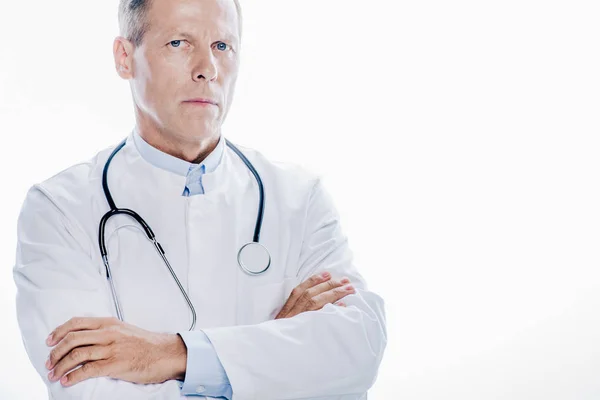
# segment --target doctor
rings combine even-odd
[[[33,186],[26,196],[18,221],[18,241],[14,277],[17,287],[17,316],[25,347],[32,364],[47,385],[50,399],[178,399],[189,395],[234,399],[367,399],[366,392],[374,383],[387,341],[383,299],[368,289],[354,262],[336,210],[319,177],[295,165],[270,161],[256,150],[231,144],[220,132],[232,101],[240,57],[241,19],[239,4],[233,0],[121,0],[119,12],[121,35],[114,40],[114,57],[118,75],[130,83],[136,120],[135,127],[122,144],[105,149],[92,158]]]

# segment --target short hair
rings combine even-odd
[[[150,8],[152,4],[153,0],[120,0],[118,14],[119,24],[121,35],[131,42],[136,46],[140,45],[149,27],[148,14]],[[234,0],[235,5],[238,17],[238,27],[240,42],[242,34],[242,15],[239,0]]]

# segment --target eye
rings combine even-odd
[[[226,43],[222,42],[218,42],[217,45],[217,49],[221,51],[226,51],[229,47]]]
[[[180,47],[182,41],[180,40],[174,40],[168,43],[173,47]]]

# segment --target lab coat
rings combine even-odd
[[[151,165],[139,155],[130,133],[126,146],[113,159],[107,181],[117,206],[136,210],[150,225],[197,311],[197,330],[202,328],[212,343],[233,387],[233,400],[335,399],[344,400],[367,399],[367,391],[374,383],[387,341],[383,298],[368,289],[355,264],[332,201],[318,176],[295,164],[270,161],[258,151],[238,145],[262,177],[265,193],[265,210],[260,242],[271,251],[272,265],[265,274],[250,277],[236,264],[239,247],[252,240],[259,200],[256,181],[241,159],[227,146],[217,170],[202,176],[205,195],[181,196],[186,178]],[[48,381],[45,363],[51,349],[44,342],[53,328],[76,316],[96,317],[117,316],[98,247],[98,223],[108,208],[101,186],[103,168],[112,148],[107,148],[86,162],[71,167],[28,190],[18,221],[18,240],[14,277],[17,287],[17,317],[27,355],[48,387],[51,399],[183,399],[177,380],[147,386],[104,377],[91,379],[68,388]],[[132,218],[120,215],[110,218],[105,233],[110,263],[125,321],[147,330],[173,333],[189,329],[191,318],[187,304],[153,246]],[[357,292],[344,298],[347,307],[326,304],[321,310],[302,313],[292,318],[274,320],[293,288],[315,273],[329,270],[334,278],[349,277]]]

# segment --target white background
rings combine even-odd
[[[372,288],[386,299],[389,344],[370,399],[600,399],[600,136],[600,42],[598,1],[519,1],[257,0],[243,2],[245,18],[241,71],[235,101],[223,132],[235,143],[253,147],[275,160],[296,162],[322,173],[337,205],[358,266]],[[16,324],[13,275],[18,210],[29,187],[119,141],[134,125],[128,84],[114,73],[111,42],[117,34],[116,1],[2,1],[0,8],[0,124],[2,185],[0,275],[0,399],[43,399],[45,388],[29,363]]]

